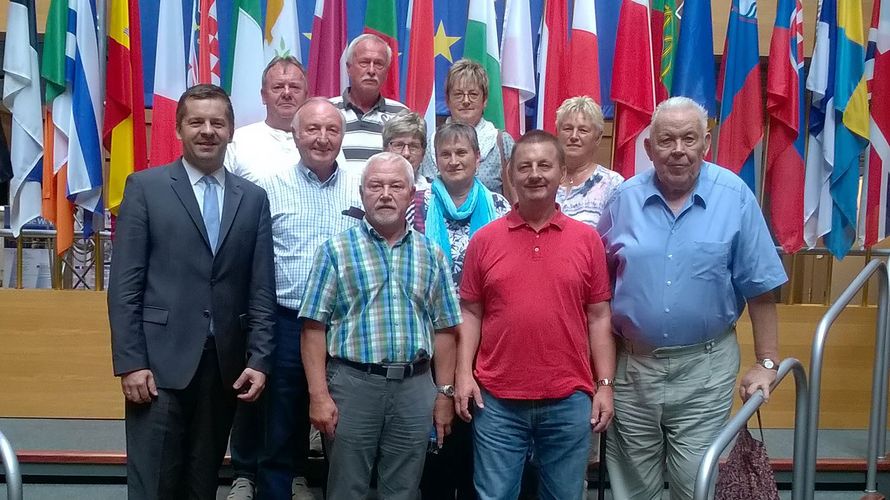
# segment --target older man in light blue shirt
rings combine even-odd
[[[706,112],[691,99],[679,97],[661,103],[653,116],[651,132],[644,145],[655,168],[624,182],[606,208],[598,227],[604,243],[614,286],[612,320],[619,347],[614,396],[615,416],[607,445],[607,463],[615,498],[646,499],[660,498],[663,487],[662,469],[666,466],[672,499],[692,498],[695,475],[702,455],[725,423],[730,413],[739,361],[735,324],[747,304],[752,322],[757,363],[743,376],[738,392],[744,400],[761,388],[768,397],[778,361],[777,321],[773,290],[788,280],[754,195],[733,172],[703,160],[710,146]]]

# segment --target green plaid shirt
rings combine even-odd
[[[458,299],[450,277],[450,270],[440,249],[424,236],[411,230],[392,248],[367,222],[358,225],[329,239],[317,251],[301,303],[300,316],[328,324],[327,351],[333,357],[364,363],[410,362],[421,348],[433,355],[433,331],[455,326],[461,322]]]

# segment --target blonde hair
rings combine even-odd
[[[462,80],[472,85],[478,85],[482,91],[482,100],[487,99],[489,91],[489,78],[486,71],[478,62],[467,59],[460,59],[452,65],[447,74],[445,85],[446,96],[450,96],[452,88],[460,81]]]
[[[595,127],[602,133],[604,129],[604,119],[601,107],[590,97],[586,96],[577,96],[566,99],[559,107],[556,112],[556,125],[558,129],[562,123],[572,115],[576,113],[580,114],[589,118]]]

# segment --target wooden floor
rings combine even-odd
[[[81,291],[19,290],[0,289],[0,417],[123,418],[123,404],[118,382],[112,372],[105,293]],[[831,332],[826,348],[820,428],[851,429],[867,427],[871,388],[871,369],[873,363],[875,308],[850,307],[840,318]],[[801,305],[789,306],[779,305],[781,357],[795,356],[808,366],[813,332],[827,307]],[[794,401],[793,382],[789,376],[762,412],[765,427],[792,428]],[[739,341],[742,346],[743,369],[754,362],[750,325],[746,315],[739,324]]]

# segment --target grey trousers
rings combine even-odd
[[[663,470],[667,470],[671,500],[692,499],[695,478],[701,458],[722,428],[730,415],[739,363],[739,350],[735,335],[731,334],[699,352],[663,358],[628,353],[625,349],[619,348],[614,391],[615,416],[606,439],[608,472],[614,497],[629,500],[643,500],[660,499],[664,483]]]
[[[383,376],[368,374],[331,359],[327,367],[328,389],[338,409],[339,417],[334,436],[324,436],[329,463],[327,500],[354,500],[366,498],[370,487],[372,468],[376,461],[378,468],[377,496],[382,500],[416,500],[433,422],[432,417],[436,391],[430,372],[401,380],[388,380]]]

